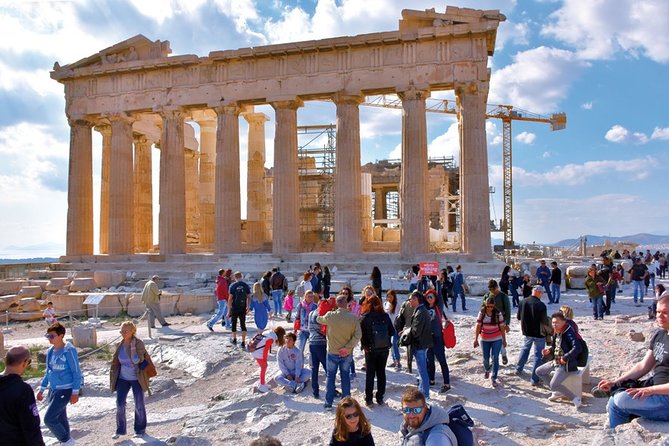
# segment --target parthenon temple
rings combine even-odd
[[[403,259],[416,259],[430,252],[430,222],[439,217],[430,214],[426,112],[426,100],[433,91],[453,90],[456,97],[460,138],[458,241],[455,252],[484,260],[491,257],[488,166],[485,127],[485,111],[490,78],[488,59],[494,52],[497,28],[505,18],[500,12],[448,7],[445,12],[404,10],[397,30],[345,37],[210,52],[207,56],[171,55],[170,43],[138,35],[69,65],[55,64],[51,77],[64,85],[70,137],[66,257],[94,256],[93,130],[102,133],[102,153],[99,228],[99,254],[120,255],[155,252],[165,255],[201,253],[220,255],[267,251],[279,257],[313,250],[301,229],[301,220],[309,217],[301,207],[300,188],[306,187],[300,173],[297,111],[307,101],[332,101],[336,107],[336,148],[334,152],[332,236],[319,248],[337,254],[357,254],[377,250],[371,214],[371,177],[361,167],[360,105],[368,95],[396,94],[402,102],[401,149],[397,211],[399,242],[395,248]],[[248,122],[247,217],[243,222],[240,171],[240,117]],[[158,244],[154,246],[152,148],[160,149],[159,180]],[[271,119],[275,125],[273,168],[266,170],[265,123]],[[275,116],[256,112],[254,106],[270,104]],[[380,186],[374,206],[382,210]]]

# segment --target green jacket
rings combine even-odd
[[[341,348],[345,348],[352,352],[353,350],[360,341],[362,334],[358,317],[346,309],[339,308],[336,310],[330,311],[322,316],[318,316],[316,320],[320,325],[327,325],[327,329],[326,336],[328,353],[334,354],[338,355]]]
[[[483,296],[481,307],[483,310],[485,306],[485,301],[490,297],[494,297],[495,301],[495,305],[498,310],[504,314],[504,321],[507,326],[510,326],[511,318],[511,306],[510,301],[508,295],[500,291],[497,295],[493,295],[490,291]]]

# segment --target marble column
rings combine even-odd
[[[261,249],[265,241],[264,237],[266,230],[265,222],[267,218],[265,184],[265,122],[270,119],[263,113],[243,113],[244,117],[248,123],[248,150],[247,197],[247,246],[252,250]]]
[[[359,104],[364,101],[364,96],[354,95],[336,94],[333,98],[336,105],[337,125],[337,142],[335,176],[335,221],[334,252],[338,254],[357,254],[362,252],[362,200],[360,154],[360,135]]]
[[[134,191],[135,215],[135,251],[144,253],[150,251],[153,247],[153,212],[152,189],[152,163],[151,142],[145,136],[141,135],[135,137]]]
[[[70,256],[81,255],[93,255],[93,202],[92,147],[92,122],[83,117],[75,117],[68,120],[71,128],[70,135],[69,170],[68,175],[68,201],[66,247],[66,255]]]
[[[279,255],[300,252],[301,248],[298,161],[297,152],[298,148],[297,135],[297,110],[303,103],[299,99],[270,102],[275,111],[275,120],[276,124],[274,146],[273,205],[273,228],[272,232],[273,244],[273,255]]]
[[[217,114],[215,196],[215,219],[214,242],[214,254],[240,253],[241,249],[241,209],[240,186],[239,121],[240,108],[234,105],[227,105],[214,108]]]
[[[213,250],[215,218],[215,168],[216,146],[216,120],[197,120],[200,130],[199,190],[200,232],[200,243],[201,247]]]
[[[111,126],[107,125],[99,125],[94,128],[101,133],[102,137],[101,187],[100,194],[100,201],[99,240],[99,252],[102,254],[108,254],[108,235],[109,213],[109,182],[110,168],[111,146]]]
[[[461,251],[475,256],[486,257],[492,256],[491,247],[488,168],[485,123],[485,113],[487,93],[487,86],[480,83],[456,84],[455,92],[459,106],[459,119],[461,138],[460,175]]]
[[[429,252],[429,235],[427,213],[427,184],[426,175],[428,167],[426,113],[425,99],[430,95],[428,90],[412,89],[397,93],[402,101],[402,141],[401,156],[402,162],[400,184],[400,252],[402,256],[414,258]]]
[[[109,189],[109,221],[108,254],[132,254],[134,250],[134,203],[133,170],[133,145],[132,120],[126,113],[118,113],[108,116],[111,126],[111,147]]]
[[[159,198],[160,209],[159,218],[159,242],[161,254],[182,254],[186,252],[185,186],[184,127],[185,113],[179,109],[169,109],[165,108],[160,111],[163,122],[162,136],[160,145],[161,151],[160,165]]]
[[[194,243],[199,242],[199,211],[198,200],[199,194],[198,155],[198,151],[184,148],[185,164],[186,206],[186,225],[187,243]]]

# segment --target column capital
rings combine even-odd
[[[430,91],[427,85],[423,86],[409,85],[409,86],[401,88],[396,89],[396,93],[399,98],[403,101],[408,100],[423,100],[427,99],[430,95]]]
[[[94,127],[97,121],[89,115],[69,115],[68,118],[68,124],[71,126],[79,125],[80,126]]]
[[[164,119],[186,119],[189,117],[189,113],[183,107],[165,106],[157,106],[159,107],[154,107],[153,111],[158,114]]]
[[[108,120],[110,124],[117,123],[123,123],[132,125],[137,119],[130,114],[126,112],[116,112],[112,113],[104,114],[102,117]]]
[[[94,131],[95,130],[102,134],[103,136],[107,136],[107,137],[111,135],[111,127],[108,123],[104,122],[97,122],[94,127]]]
[[[137,145],[150,145],[152,141],[148,139],[146,135],[142,134],[134,133],[133,136],[133,143]]]
[[[333,102],[337,105],[343,104],[354,105],[358,105],[365,101],[365,95],[360,93],[354,94],[342,91],[336,93],[331,97]]]
[[[227,104],[223,104],[213,107],[214,112],[219,116],[224,115],[234,115],[238,116],[242,111],[241,107],[239,107],[237,103],[231,103]]]
[[[296,110],[304,105],[303,101],[297,97],[293,97],[291,98],[282,98],[270,99],[269,102],[270,104],[275,110],[284,109]]]
[[[270,121],[270,119],[266,114],[262,113],[258,113],[252,112],[254,113],[243,113],[242,115],[247,122],[250,123],[263,123],[269,121]]]
[[[489,82],[471,81],[469,82],[456,82],[454,87],[454,91],[456,96],[460,96],[466,94],[485,94],[487,95],[489,87]]]

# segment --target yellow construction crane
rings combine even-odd
[[[513,235],[512,177],[512,120],[549,123],[552,131],[566,129],[567,118],[565,113],[556,113],[546,116],[530,112],[508,105],[488,105],[486,109],[486,118],[502,119],[503,135],[503,189],[504,217],[502,228],[504,235],[504,248],[510,248],[514,246]],[[429,98],[426,101],[426,111],[457,115],[456,100],[448,100]],[[402,105],[401,101],[397,96],[379,95],[377,96],[368,96],[362,105],[401,109]]]

